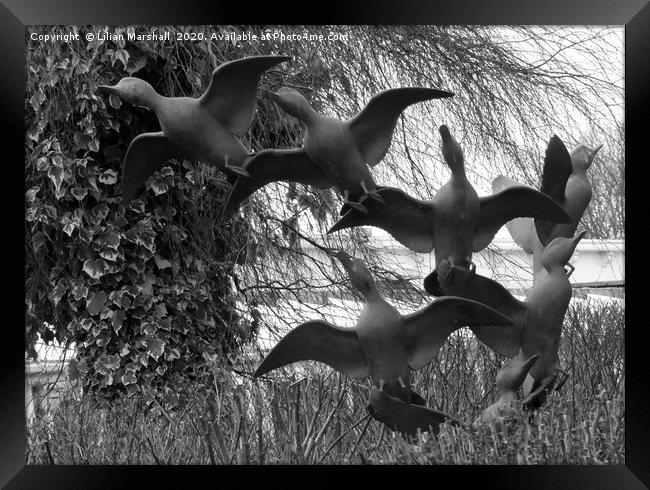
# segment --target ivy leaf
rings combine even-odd
[[[109,207],[106,203],[102,202],[93,208],[90,212],[90,219],[93,224],[98,225],[106,218],[109,212]]]
[[[112,185],[116,183],[117,179],[117,173],[111,169],[108,169],[101,174],[99,178],[99,181],[103,183],[108,185]]]
[[[88,149],[88,146],[91,140],[91,137],[83,133],[79,132],[75,132],[73,138],[75,145],[79,148],[84,150]]]
[[[169,187],[166,183],[152,182],[150,187],[154,192],[156,196],[166,193],[169,189]]]
[[[88,189],[85,187],[75,186],[71,191],[71,193],[76,199],[80,201],[84,199],[88,192]]]
[[[113,232],[107,232],[109,233],[104,233],[99,236],[96,240],[98,244],[105,248],[110,248],[114,250],[118,249],[120,242],[120,234]]]
[[[83,330],[87,332],[91,329],[94,324],[93,320],[90,318],[82,318],[79,323]]]
[[[42,92],[38,91],[32,95],[29,102],[34,110],[34,112],[38,112],[38,110],[43,102],[45,101],[45,96]]]
[[[155,236],[156,236],[151,223],[148,219],[143,219],[126,232],[126,239],[145,248],[150,252],[155,253]]]
[[[57,306],[59,302],[62,298],[63,296],[66,292],[67,288],[64,280],[60,280],[55,287],[52,292],[52,299],[54,302],[55,306]]]
[[[121,61],[124,66],[125,70],[127,67],[130,55],[129,55],[128,51],[127,51],[123,49],[118,49],[120,50],[115,51],[115,56]]]
[[[90,315],[95,316],[100,313],[103,309],[106,303],[107,297],[106,293],[101,289],[98,293],[93,293],[87,301],[86,308]]]
[[[152,336],[156,333],[158,329],[158,325],[154,322],[143,322],[141,326],[141,332],[146,335],[151,336]]]
[[[105,275],[108,269],[106,262],[103,259],[99,258],[97,259],[88,259],[84,261],[83,270],[87,274],[94,279],[98,279]]]
[[[33,235],[31,240],[34,251],[37,255],[40,252],[41,248],[45,246],[47,242],[47,238],[45,237],[44,233],[40,231]]]
[[[150,337],[145,340],[145,346],[146,344],[148,354],[157,361],[163,353],[165,345],[166,345],[164,341],[160,339]]]
[[[135,372],[129,371],[127,373],[122,376],[122,384],[126,386],[135,384],[137,382],[137,378],[134,373]]]
[[[59,192],[63,179],[64,174],[63,169],[57,166],[50,166],[48,171],[48,175],[54,184],[56,191]]]
[[[113,315],[112,322],[112,326],[115,332],[115,333],[119,333],[120,329],[121,329],[126,315],[124,311],[122,310],[116,310]]]
[[[168,312],[166,307],[164,303],[158,303],[155,307],[155,311],[157,319],[158,318],[163,318],[167,316]]]
[[[129,62],[125,70],[131,75],[142,69],[146,64],[146,56],[142,56],[137,58],[130,58]]]
[[[78,285],[73,288],[72,292],[73,296],[76,301],[87,298],[89,290],[88,287],[82,285]]]
[[[45,157],[42,157],[37,160],[36,166],[37,170],[42,171],[48,170],[50,166],[50,162],[49,159]]]
[[[95,139],[92,139],[88,145],[89,150],[93,152],[99,152],[100,147],[98,139],[94,138]]]
[[[101,257],[107,260],[114,262],[116,261],[118,257],[118,253],[115,249],[108,248],[99,253],[100,257]]]
[[[180,358],[180,352],[177,348],[174,348],[170,349],[165,353],[164,358],[169,361]]]
[[[107,308],[102,310],[100,316],[100,320],[105,320],[112,319],[114,314],[113,310]]]
[[[40,188],[39,186],[34,186],[27,191],[25,195],[28,202],[32,203],[34,202],[36,198],[36,194],[39,192]]]
[[[143,213],[145,212],[145,208],[144,203],[141,199],[133,199],[129,204],[129,209],[139,213]]]
[[[172,263],[167,260],[162,258],[159,254],[155,254],[154,257],[155,262],[157,266],[160,270],[171,267]]]
[[[97,372],[105,376],[109,374],[120,366],[120,359],[118,355],[113,355],[101,354],[95,362],[94,367]]]

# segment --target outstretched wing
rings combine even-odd
[[[564,204],[566,200],[566,188],[567,182],[573,170],[573,167],[570,154],[564,144],[557,136],[553,136],[548,145],[546,152],[542,177],[542,182],[541,191],[548,195],[559,203]],[[535,219],[535,223],[536,233],[541,243],[545,246],[555,237],[553,233],[556,224],[548,220],[539,219]]]
[[[495,310],[485,305],[475,301],[458,297],[445,297],[434,301],[424,308],[414,313],[403,317],[403,325],[408,339],[409,365],[414,370],[422,368],[434,358],[450,334],[454,331],[464,326],[486,325],[505,326],[512,325],[512,320]]]
[[[256,378],[270,371],[291,363],[303,360],[313,360],[325,363],[340,372],[352,377],[361,379],[369,376],[370,372],[357,335],[353,329],[342,328],[320,320],[315,320],[304,323],[295,328],[284,337],[269,353],[255,372]]]
[[[520,185],[511,187],[499,193],[479,198],[480,204],[479,216],[474,233],[473,251],[478,252],[487,246],[501,227],[507,222],[518,217],[531,217],[559,223],[570,223],[571,219],[564,209],[555,201],[544,194],[529,187]]]
[[[413,87],[386,89],[374,95],[363,109],[355,116],[346,122],[353,136],[356,145],[365,162],[371,166],[378,164],[385,156],[390,146],[393,133],[400,114],[410,105],[419,102],[436,98],[451,97],[454,93],[429,88]]]
[[[328,230],[328,234],[343,229],[358,226],[374,226],[383,229],[389,233],[398,241],[410,249],[417,252],[430,252],[433,248],[433,217],[434,209],[432,203],[412,198],[399,189],[386,187],[377,187],[377,190],[384,199],[385,205],[371,198],[365,199],[362,204],[367,208],[368,212],[364,213],[356,209],[351,209]]]
[[[242,168],[249,173],[250,177],[238,177],[224,209],[224,216],[228,216],[237,210],[243,201],[257,190],[270,183],[280,181],[301,183],[323,189],[331,187],[333,183],[302,149],[282,150],[268,149],[255,154]]]
[[[139,194],[144,187],[146,179],[169,160],[175,158],[183,158],[197,162],[199,158],[190,151],[168,139],[162,131],[154,133],[143,133],[133,139],[126,153],[123,165],[121,186],[123,203],[127,204]]]
[[[516,218],[506,223],[506,227],[514,241],[525,251],[529,254],[533,254],[534,250],[534,243],[537,237],[533,218]],[[510,187],[520,185],[519,183],[505,176],[499,175],[492,181],[492,189],[493,195]]]
[[[566,147],[559,137],[555,135],[550,140],[546,150],[542,178],[541,192],[549,196],[559,203],[563,203],[565,199],[565,190],[566,184],[572,172],[572,164],[570,155]]]
[[[223,125],[233,134],[240,137],[246,133],[253,119],[257,103],[257,92],[260,79],[265,71],[282,62],[288,61],[292,58],[286,56],[255,56],[231,61],[221,65],[213,71],[211,83],[205,93],[199,98],[199,102]]]
[[[452,279],[444,282],[442,289],[444,295],[461,297],[473,300],[485,305],[501,313],[513,321],[513,325],[505,326],[495,326],[488,323],[468,325],[477,337],[486,345],[500,354],[513,358],[518,352],[524,327],[526,304],[518,300],[505,288],[499,283],[491,279],[458,267],[453,267]],[[438,265],[437,271],[446,276],[452,267],[449,261],[445,260]]]
[[[453,417],[443,412],[419,405],[406,403],[375,388],[371,390],[368,410],[375,419],[383,423],[392,430],[407,434],[413,436],[417,434],[418,428],[423,432],[430,430],[436,435],[439,431],[439,425],[447,421],[455,425],[462,425],[460,421]]]

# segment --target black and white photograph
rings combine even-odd
[[[25,464],[39,465],[626,465],[625,166],[625,25],[26,25],[25,29],[24,176]]]

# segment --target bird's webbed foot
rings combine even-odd
[[[351,201],[349,197],[349,191],[345,189],[344,194],[344,206],[346,205],[363,213],[368,213],[368,209],[363,205],[362,206],[361,202]]]
[[[385,200],[384,199],[381,195],[376,189],[370,190],[368,190],[366,183],[362,181],[361,184],[362,189],[364,192],[364,196],[367,196],[375,200],[381,204],[385,204]]]

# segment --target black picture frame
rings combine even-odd
[[[0,0],[0,69],[0,109],[4,155],[2,195],[10,205],[3,208],[5,238],[0,243],[4,280],[5,319],[2,328],[6,347],[2,355],[0,407],[0,485],[10,488],[130,488],[137,485],[136,480],[145,479],[148,486],[157,488],[184,485],[197,486],[204,476],[213,487],[223,472],[231,473],[231,482],[246,483],[251,476],[279,472],[315,473],[314,468],[247,467],[227,467],[25,466],[24,357],[20,349],[19,304],[24,301],[20,287],[11,285],[21,280],[17,257],[22,253],[16,235],[25,228],[24,211],[15,205],[24,197],[24,190],[17,185],[24,154],[25,26],[39,24],[246,24],[504,24],[625,25],[625,95],[626,161],[633,161],[626,190],[626,241],[633,249],[643,242],[641,224],[648,206],[640,201],[644,197],[640,170],[648,160],[648,130],[650,90],[650,7],[646,0],[512,0],[502,1],[458,0],[447,2],[367,0],[353,2],[329,1],[289,6],[272,2],[247,2],[151,0],[135,3],[127,0],[67,0],[54,3],[50,0]],[[552,488],[629,489],[650,487],[650,417],[647,374],[645,333],[649,327],[641,309],[644,286],[635,286],[635,273],[646,268],[641,259],[626,261],[626,277],[633,281],[626,292],[631,301],[626,303],[626,410],[625,466],[443,466],[424,468],[400,467],[334,468],[336,480],[362,473],[366,477],[381,479],[388,473],[398,473],[404,483],[421,482],[425,485],[473,482],[479,488]],[[320,468],[319,473],[333,468]]]

